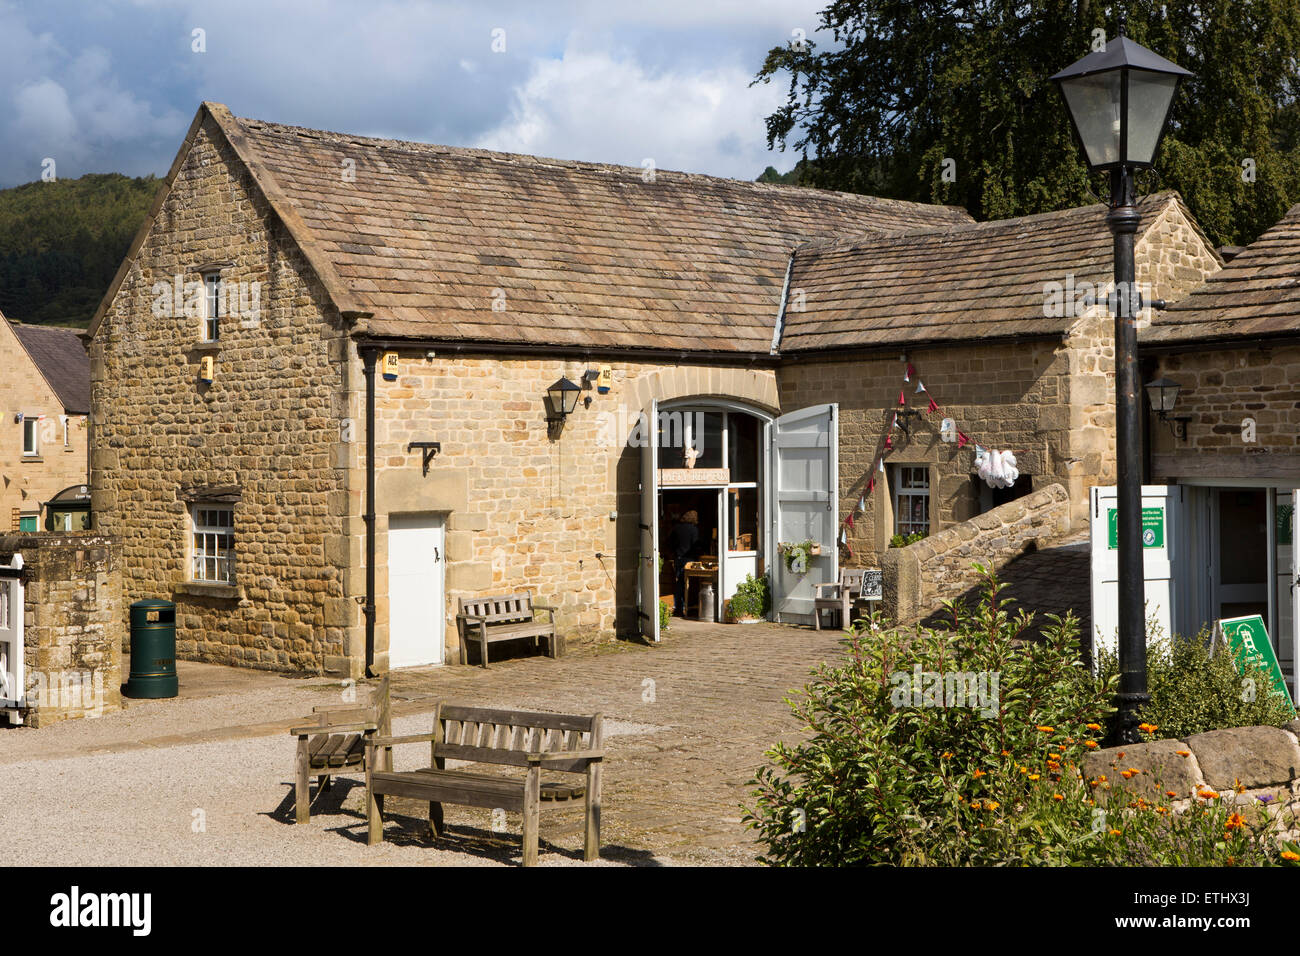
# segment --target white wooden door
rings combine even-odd
[[[443,515],[432,513],[390,514],[388,539],[389,615],[389,668],[439,664],[444,662],[446,613],[444,593],[445,545],[444,520]]]
[[[1182,539],[1182,486],[1142,486],[1140,503],[1144,513],[1143,526],[1144,591],[1147,620],[1153,619],[1165,637],[1175,634],[1175,610],[1178,593],[1174,563],[1186,546]],[[1114,653],[1117,647],[1118,613],[1118,554],[1115,515],[1117,508],[1115,486],[1091,487],[1090,506],[1092,621],[1094,651],[1106,649]]]
[[[1295,662],[1300,651],[1300,617],[1296,612],[1297,583],[1300,579],[1300,561],[1295,542],[1294,504],[1299,500],[1300,490],[1287,488],[1276,490],[1273,522],[1276,553],[1276,653],[1283,673],[1290,676],[1294,699],[1300,699],[1300,676],[1296,672]]]
[[[796,410],[774,420],[767,428],[770,467],[768,481],[773,525],[766,551],[771,572],[773,607],[778,622],[812,623],[816,585],[836,582],[838,574],[838,405],[833,403]],[[810,560],[806,574],[791,573],[780,553],[780,544],[797,544],[810,539],[820,545],[820,554]]]
[[[19,707],[24,705],[24,646],[23,641],[24,605],[23,588],[18,575],[23,566],[22,554],[15,554],[7,565],[0,564],[0,711],[11,711],[11,723],[16,722]]]
[[[648,410],[649,420],[642,423],[634,434],[640,434],[641,462],[638,586],[639,633],[653,641],[659,641],[659,606],[658,455],[658,400],[652,400]]]

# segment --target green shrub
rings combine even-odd
[[[918,531],[908,535],[896,534],[891,537],[889,547],[894,548],[901,548],[917,542],[927,537],[926,533]]]
[[[770,593],[766,577],[754,577],[751,573],[740,583],[734,595],[730,600],[730,612],[734,618],[762,618],[767,615],[770,605]]]
[[[1270,692],[1273,680],[1263,668],[1244,675],[1238,672],[1231,653],[1223,649],[1211,656],[1209,632],[1205,630],[1191,638],[1166,638],[1149,622],[1147,656],[1148,688],[1152,700],[1141,716],[1146,723],[1157,727],[1149,739],[1180,739],[1197,733],[1232,727],[1262,725],[1280,726],[1294,718],[1287,703]],[[1118,674],[1118,663],[1113,650],[1098,653],[1098,672],[1105,676]]]
[[[759,861],[779,865],[1097,865],[1266,863],[1280,860],[1268,814],[1239,812],[1220,801],[1199,801],[1180,817],[1170,805],[1124,794],[1125,780],[1083,780],[1079,768],[1083,754],[1095,748],[1112,710],[1115,676],[1096,677],[1078,661],[1078,620],[1049,615],[1040,640],[1021,641],[1033,615],[1007,613],[995,577],[984,569],[983,600],[975,610],[950,605],[951,627],[888,631],[868,620],[846,638],[844,660],[818,666],[803,693],[787,701],[810,735],[795,747],[778,742],[754,778],[755,805],[744,813],[764,849]],[[985,690],[970,707],[948,674],[983,675]],[[940,690],[934,675],[946,675]],[[1100,786],[1109,802],[1096,798]]]
[[[669,628],[671,623],[671,608],[666,600],[661,599],[659,602],[659,626],[660,630],[665,630]]]

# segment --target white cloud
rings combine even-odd
[[[682,67],[669,71],[650,71],[628,54],[617,57],[598,51],[576,51],[568,48],[561,59],[537,60],[528,79],[516,89],[509,116],[475,144],[485,148],[562,158],[609,162],[638,166],[649,157],[656,167],[748,179],[756,177],[773,159],[765,144],[764,118],[778,106],[784,93],[772,85],[749,86],[753,72],[741,66],[717,66],[693,71]]]

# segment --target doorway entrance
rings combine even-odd
[[[444,663],[446,610],[444,596],[444,515],[436,513],[389,514],[388,547],[389,636],[389,667],[394,668]]]

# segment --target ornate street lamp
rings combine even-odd
[[[1141,534],[1141,414],[1135,318],[1141,307],[1135,284],[1134,244],[1140,218],[1136,202],[1133,170],[1151,167],[1166,127],[1179,81],[1193,74],[1126,38],[1122,18],[1116,38],[1051,78],[1059,85],[1091,171],[1108,171],[1111,195],[1106,220],[1113,235],[1115,298],[1116,406],[1118,541],[1118,652],[1120,672],[1116,742],[1138,742],[1139,711],[1151,700],[1147,690],[1143,561]]]

